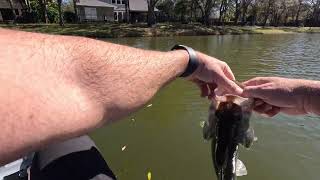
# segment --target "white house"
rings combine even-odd
[[[76,4],[78,9],[78,14],[80,21],[117,21],[121,22],[125,19],[126,11],[125,7],[126,1],[129,1],[129,8],[128,10],[130,14],[130,22],[141,22],[146,21],[147,14],[148,10],[148,5],[147,0],[77,0]],[[157,9],[154,10],[158,11]]]

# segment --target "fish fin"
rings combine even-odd
[[[253,142],[255,142],[255,138],[256,138],[254,134],[254,131],[252,127],[250,127],[247,131],[245,135],[244,144],[243,142],[244,147],[248,149],[249,148],[252,146]]]
[[[247,170],[244,164],[241,160],[237,159],[236,166],[236,176],[244,176],[248,174]]]
[[[204,125],[203,126],[203,137],[205,140],[209,140],[213,138],[215,138],[215,134],[216,132],[215,128],[216,128],[217,119],[214,115],[210,115],[208,121],[205,121]]]
[[[202,127],[203,129],[206,124],[206,121],[200,121],[199,126],[200,124],[201,129]]]
[[[208,122],[206,120],[203,125],[203,138],[206,140],[208,140],[212,138],[212,133]]]

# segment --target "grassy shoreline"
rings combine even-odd
[[[5,28],[14,29],[32,32],[38,32],[51,34],[68,35],[82,36],[94,38],[107,38],[130,37],[149,37],[172,36],[186,36],[209,35],[221,35],[232,34],[236,35],[245,34],[276,34],[299,33],[320,33],[320,27],[275,27],[243,26],[216,26],[208,27],[198,24],[177,24],[159,23],[154,27],[150,28],[145,24],[122,24],[110,23],[102,24],[96,23],[98,24],[66,24],[63,28],[56,24],[0,24],[0,27]]]

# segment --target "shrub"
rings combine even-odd
[[[16,22],[21,23],[36,23],[37,21],[37,14],[34,12],[23,12],[22,15],[17,17]]]
[[[69,11],[65,11],[63,14],[64,20],[66,23],[75,23],[76,21],[77,16],[76,15],[74,12]]]

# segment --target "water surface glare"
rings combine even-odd
[[[147,174],[150,170],[153,180],[203,180],[216,179],[211,162],[210,144],[202,139],[202,130],[199,123],[207,119],[208,101],[199,97],[199,90],[191,84],[183,80],[178,80],[165,88],[149,103],[153,105],[143,109],[120,122],[98,130],[91,134],[112,169],[120,180],[140,180],[147,179]],[[108,39],[108,41],[140,48],[166,51],[175,44],[184,44],[225,61],[230,65],[239,81],[243,81],[256,76],[279,76],[320,80],[320,34],[282,34],[280,35],[201,36],[191,37],[132,38]],[[240,158],[246,165],[248,170],[248,175],[238,179],[255,180],[287,179],[294,180],[299,180],[303,179],[314,180],[320,179],[318,172],[320,168],[320,118],[311,116],[299,117],[292,117],[281,115],[271,119],[262,117],[254,114],[252,121],[258,140],[250,150],[241,149]],[[127,148],[122,151],[123,145]]]

